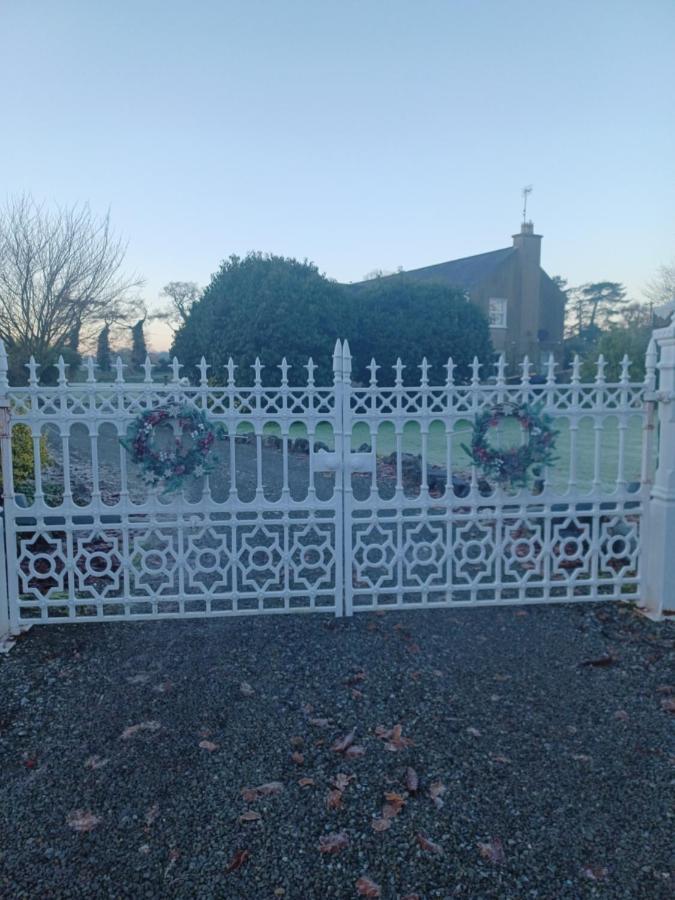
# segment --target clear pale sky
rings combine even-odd
[[[675,3],[670,0],[542,0],[377,0],[0,0],[0,196],[26,190],[50,202],[88,201],[96,212],[111,209],[113,223],[129,242],[128,265],[146,278],[144,296],[152,308],[167,280],[194,280],[204,285],[224,257],[254,249],[311,259],[328,275],[342,281],[357,280],[373,268],[413,268],[509,245],[521,218],[520,187],[534,184],[529,210],[543,241],[543,265],[550,274],[562,274],[573,284],[600,279],[623,281],[636,298],[658,266],[675,258]],[[156,349],[167,346],[167,332],[154,325],[149,336]]]

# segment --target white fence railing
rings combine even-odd
[[[627,358],[617,382],[607,382],[602,357],[592,382],[582,382],[578,360],[567,383],[558,380],[552,359],[543,383],[534,383],[525,359],[517,384],[508,383],[503,358],[487,383],[476,360],[469,384],[456,383],[451,359],[438,383],[423,360],[416,385],[404,383],[404,366],[398,361],[391,387],[378,384],[376,363],[371,363],[369,384],[352,385],[349,347],[338,342],[333,361],[333,385],[316,385],[311,359],[303,386],[289,384],[289,365],[282,361],[278,385],[263,384],[261,363],[255,361],[252,383],[241,385],[231,361],[216,385],[202,359],[197,384],[186,383],[175,360],[165,383],[155,379],[148,359],[142,380],[127,379],[118,359],[111,381],[98,380],[92,360],[87,363],[83,381],[68,383],[64,361],[59,361],[57,385],[41,386],[32,360],[27,387],[9,387],[4,347],[0,349],[0,405],[8,420],[1,434],[10,628],[45,622],[325,611],[340,615],[363,609],[574,601],[627,598],[646,603],[657,614],[661,611],[669,565],[675,554],[657,551],[669,534],[675,539],[673,482],[675,342],[672,328],[656,333],[647,355],[645,381],[632,381]],[[215,472],[186,480],[183,491],[167,496],[147,485],[120,442],[138,415],[170,402],[203,411],[219,428]],[[471,464],[465,450],[476,414],[506,401],[535,403],[554,420],[557,461],[524,489],[497,487]],[[13,472],[12,445],[27,438],[33,462],[23,473]],[[644,579],[644,529],[649,528],[649,579]],[[505,425],[495,438],[507,444],[520,438]],[[659,414],[659,466],[652,486]]]

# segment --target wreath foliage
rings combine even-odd
[[[200,477],[213,471],[219,459],[211,452],[215,440],[221,436],[221,429],[210,422],[203,411],[186,405],[168,404],[146,411],[136,418],[129,429],[128,437],[119,440],[129,453],[132,460],[142,468],[145,482],[152,486],[163,485],[164,494],[180,490],[186,478],[191,476]],[[178,431],[171,446],[159,450],[155,444],[154,430],[161,425],[176,427]]]
[[[519,487],[526,487],[531,473],[540,474],[542,468],[555,462],[554,449],[558,432],[552,428],[552,418],[541,411],[541,406],[522,403],[505,402],[497,404],[475,417],[471,446],[462,445],[473,462],[486,476],[493,478],[502,485],[508,484]],[[527,433],[527,441],[520,446],[502,450],[491,445],[488,440],[488,430],[508,418],[516,420]]]

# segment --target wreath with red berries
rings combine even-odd
[[[557,431],[552,428],[552,418],[541,411],[541,406],[522,403],[502,402],[478,415],[475,420],[470,447],[463,445],[473,464],[483,472],[485,476],[494,478],[499,484],[526,487],[530,475],[541,476],[544,467],[552,465],[556,460],[554,453]],[[518,422],[526,433],[527,439],[522,445],[504,450],[494,447],[488,440],[488,431],[506,419],[513,419]]]
[[[203,411],[185,405],[167,404],[146,411],[136,418],[130,427],[126,438],[121,438],[120,442],[127,450],[132,461],[141,467],[145,482],[152,486],[162,485],[164,494],[180,490],[188,476],[202,477],[213,471],[218,460],[211,452],[216,439],[222,436],[221,429],[209,421]],[[155,442],[155,428],[169,424],[175,431],[173,445],[159,449]]]

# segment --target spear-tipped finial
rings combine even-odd
[[[429,369],[430,367],[426,357],[423,357],[422,363],[419,366],[421,373],[421,379],[420,383],[422,387],[427,387],[429,382],[428,375]]]
[[[472,374],[472,385],[477,386],[480,381],[480,371],[481,365],[479,361],[477,356],[474,356],[471,366]]]
[[[605,381],[605,374],[606,362],[603,354],[599,354],[597,361],[597,373],[595,381],[596,384],[603,384]]]
[[[198,367],[200,375],[200,386],[205,387],[208,385],[208,370],[210,366],[206,361],[205,357],[202,355],[200,362]]]
[[[307,385],[311,387],[314,386],[314,373],[317,367],[314,362],[312,357],[309,357],[307,362],[304,367],[307,371]]]
[[[370,387],[377,387],[377,372],[380,367],[376,362],[374,358],[371,358],[368,368],[370,375]]]
[[[89,356],[86,363],[87,375],[87,383],[92,384],[96,382],[95,372],[96,364],[93,356]]]
[[[179,383],[180,379],[180,370],[183,366],[179,362],[175,355],[172,360],[171,366],[172,370],[172,383]]]
[[[230,356],[227,363],[226,368],[228,379],[228,387],[235,387],[235,371],[238,367],[234,364],[232,356]]]
[[[25,364],[28,370],[29,374],[29,386],[33,388],[37,388],[38,384],[37,370],[39,367],[33,355],[31,355],[28,363]]]
[[[402,363],[400,356],[393,367],[395,371],[395,385],[398,387],[402,386],[403,380],[403,370],[405,367]]]
[[[124,383],[124,375],[123,371],[125,367],[120,356],[117,356],[115,364],[116,375],[115,379],[116,383]]]
[[[505,385],[505,374],[506,362],[504,353],[501,353],[496,364],[497,374],[496,382],[497,386],[501,387]]]
[[[58,383],[60,387],[67,387],[66,369],[66,365],[64,359],[62,355],[60,355],[57,362],[58,379]]]
[[[573,360],[571,382],[574,386],[580,384],[580,368],[581,364],[579,355],[575,353]]]
[[[456,367],[452,358],[453,357],[449,357],[447,363],[445,364],[446,376],[446,384],[451,387],[454,383],[454,371]]]
[[[277,367],[281,369],[281,387],[288,387],[288,371],[290,367],[285,356],[284,358],[283,356],[281,364]]]
[[[523,357],[523,362],[518,365],[522,371],[521,383],[525,384],[529,384],[530,380],[530,371],[531,365],[528,354]]]
[[[144,382],[149,383],[152,381],[152,363],[148,354],[146,354],[145,360],[143,364],[144,374]]]
[[[627,385],[630,381],[630,367],[631,363],[629,357],[625,353],[621,361],[621,366],[620,385]]]
[[[254,370],[254,379],[256,387],[261,387],[261,374],[264,367],[259,358],[260,357],[256,357],[254,363],[252,367]]]
[[[555,358],[552,352],[551,352],[548,359],[547,366],[547,374],[546,383],[549,385],[554,385],[556,378],[555,373],[556,365]]]

